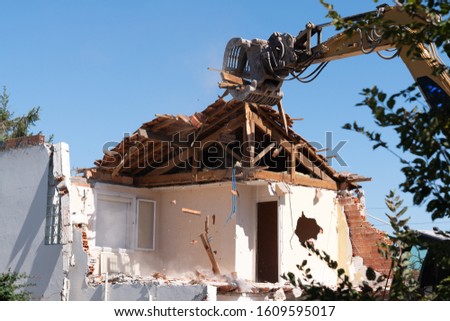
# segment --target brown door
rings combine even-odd
[[[256,266],[257,270],[256,272],[257,281],[262,282],[266,281],[274,283],[278,281],[278,227],[277,202],[266,202],[262,203],[258,203],[257,222],[257,262]]]

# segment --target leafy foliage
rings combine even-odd
[[[382,137],[381,133],[368,130],[356,122],[343,125],[345,129],[353,130],[364,135],[374,143],[373,148],[383,147],[398,156],[403,166],[402,171],[406,179],[400,185],[403,191],[412,193],[414,203],[418,205],[426,203],[426,209],[434,219],[450,216],[450,152],[450,103],[447,98],[428,105],[424,104],[416,83],[399,92],[389,95],[375,86],[361,90],[364,100],[357,106],[365,106],[369,108],[377,125],[381,128],[391,128],[399,135],[399,142],[393,149]],[[282,276],[294,285],[303,288],[304,299],[335,300],[376,300],[380,299],[401,300],[450,300],[450,247],[448,242],[438,242],[422,237],[407,227],[408,219],[402,218],[407,209],[392,191],[386,198],[386,204],[391,213],[388,217],[394,233],[390,236],[392,242],[388,244],[380,244],[380,253],[392,263],[389,276],[376,276],[372,269],[367,270],[367,281],[355,285],[327,254],[317,250],[310,245],[304,244],[308,249],[335,270],[339,281],[337,287],[333,288],[320,284],[313,279],[306,261],[297,266],[301,273],[299,278],[290,272]],[[394,44],[397,50],[406,50],[411,59],[422,59],[419,48],[422,44],[435,46],[450,57],[450,24],[448,19],[450,8],[447,0],[436,1],[430,0],[401,0],[397,1],[412,19],[410,23],[396,25],[382,19],[379,14],[368,14],[365,18],[354,20],[342,18],[332,5],[320,0],[325,7],[337,30],[342,30],[349,35],[355,32],[370,32],[374,30],[383,30],[381,38]],[[418,280],[418,272],[414,267],[412,248],[428,249],[431,259],[430,265],[441,275],[443,279],[436,278],[437,285],[429,293]],[[434,68],[432,72],[436,75],[449,74],[449,68],[438,61],[433,59]],[[396,149],[405,152],[401,157]],[[381,283],[391,279],[390,285]]]
[[[433,219],[446,217],[450,217],[450,142],[450,103],[448,98],[429,105],[425,104],[416,83],[399,92],[389,95],[376,86],[363,89],[361,94],[365,99],[357,105],[369,107],[376,124],[381,128],[392,128],[398,135],[399,141],[395,148],[391,147],[388,142],[383,139],[380,132],[367,130],[364,126],[360,126],[357,122],[345,124],[343,128],[353,130],[366,136],[374,143],[373,148],[384,147],[399,157],[403,166],[402,171],[406,179],[399,185],[403,191],[413,194],[413,204],[420,205],[425,204]],[[450,23],[448,18],[450,7],[448,1],[428,1],[410,0],[397,1],[403,5],[403,10],[411,16],[413,22],[397,25],[382,20],[380,16],[372,14],[361,20],[353,21],[343,18],[335,11],[331,5],[321,0],[328,10],[328,16],[332,18],[337,29],[343,29],[348,33],[376,28],[383,31],[382,38],[394,43],[397,50],[408,50],[411,59],[424,59],[418,55],[421,44],[436,46],[438,50],[445,53],[450,57]],[[436,60],[432,60],[435,67],[432,71],[435,75],[444,74],[449,75],[449,68]],[[405,153],[400,157],[396,149]]]
[[[25,301],[31,299],[31,293],[25,289],[29,286],[33,284],[21,282],[25,279],[27,279],[30,277],[24,273],[20,273],[15,271],[11,272],[9,268],[8,272],[0,274],[0,301]]]
[[[351,282],[349,277],[342,268],[338,268],[337,262],[331,259],[329,255],[322,251],[315,249],[312,243],[304,242],[303,245],[322,260],[332,269],[336,271],[338,279],[338,283],[337,287],[330,287],[322,284],[314,280],[310,268],[307,267],[307,260],[303,260],[302,264],[297,266],[301,273],[301,277],[296,278],[295,274],[291,272],[283,274],[281,277],[287,280],[296,287],[300,287],[303,291],[302,299],[307,300],[327,300],[331,301],[350,300],[373,300],[380,295],[383,289],[381,282],[385,279],[384,276],[377,276],[375,272],[372,268],[368,268],[366,272],[367,281],[363,281],[360,285],[355,285]],[[375,280],[377,284],[376,286],[371,285]]]
[[[0,95],[0,99],[1,103],[0,108],[0,141],[5,140],[9,138],[15,138],[27,136],[32,135],[30,131],[30,127],[35,125],[35,122],[39,121],[40,106],[34,107],[25,115],[17,117],[14,117],[14,113],[10,111],[8,106],[9,100],[9,95],[7,94],[6,87],[3,87],[3,94]]]
[[[394,233],[389,237],[392,242],[379,244],[379,252],[392,263],[389,275],[379,275],[369,266],[366,271],[366,279],[359,284],[353,283],[343,269],[338,267],[338,263],[330,258],[325,252],[315,249],[312,244],[306,242],[302,244],[337,273],[338,283],[336,287],[325,286],[314,279],[305,259],[301,265],[297,265],[301,276],[297,278],[295,274],[291,272],[286,273],[281,276],[293,285],[302,289],[303,293],[302,299],[309,300],[441,300],[450,300],[450,276],[442,279],[431,293],[427,293],[420,285],[418,278],[418,272],[414,267],[412,250],[413,246],[429,249],[434,254],[431,263],[446,271],[450,271],[450,262],[448,258],[449,248],[448,244],[443,244],[420,239],[417,233],[409,229],[407,225],[408,219],[402,219],[408,208],[402,207],[402,201],[392,190],[386,198],[386,204],[391,213],[387,215]]]

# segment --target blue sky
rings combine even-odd
[[[0,61],[0,86],[5,85],[10,95],[10,107],[18,115],[37,105],[42,107],[41,119],[34,130],[53,135],[56,142],[63,141],[71,145],[71,167],[91,167],[94,160],[102,158],[102,147],[106,142],[122,140],[124,133],[132,133],[143,123],[152,119],[156,113],[190,114],[202,110],[216,99],[223,91],[216,87],[221,75],[206,68],[221,68],[224,48],[228,40],[234,37],[266,39],[275,31],[297,34],[310,21],[317,24],[327,21],[325,9],[318,0],[294,1],[156,1],[80,0],[28,1],[0,0],[0,26],[1,38]],[[332,132],[333,146],[341,141],[347,141],[339,153],[348,166],[340,166],[334,159],[330,163],[339,171],[347,171],[374,178],[372,182],[362,184],[366,192],[368,213],[385,221],[384,196],[402,181],[399,160],[385,150],[372,150],[371,144],[363,137],[352,132],[341,129],[343,124],[355,121],[375,129],[369,111],[354,106],[362,99],[359,93],[362,88],[377,85],[391,93],[412,83],[412,78],[400,59],[385,61],[375,55],[364,55],[330,63],[318,78],[310,84],[288,82],[283,86],[285,111],[293,117],[303,117],[304,121],[296,122],[294,130],[307,139],[320,145],[326,146],[326,132]],[[375,9],[376,4],[371,0],[329,0],[342,15],[350,15]],[[412,216],[411,227],[421,229],[436,225],[450,230],[450,220],[431,222],[429,215],[419,208],[411,208],[408,213]],[[395,143],[397,137],[388,131],[385,136]],[[325,35],[331,36],[336,32],[330,27]],[[378,228],[387,227],[377,221],[373,221]],[[405,204],[410,204],[410,197],[405,195]]]

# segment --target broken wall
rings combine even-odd
[[[173,276],[194,276],[196,270],[211,271],[211,264],[199,237],[205,230],[205,219],[209,215],[209,237],[217,261],[223,273],[234,271],[235,267],[235,227],[233,222],[225,223],[231,208],[230,183],[219,184],[184,186],[151,189],[143,188],[134,188],[118,185],[98,183],[92,185],[82,178],[72,178],[71,204],[73,224],[81,226],[84,250],[89,254],[88,264],[91,273],[95,275],[107,272],[112,273],[120,272],[130,275],[150,276],[157,272]],[[132,226],[128,228],[130,234],[136,233],[134,213],[136,209],[136,200],[142,199],[154,201],[156,208],[155,233],[155,250],[139,250],[132,245],[128,248],[117,248],[106,245],[116,243],[117,233],[110,233],[107,226],[98,227],[98,204],[99,198],[114,201],[118,199],[130,199],[130,208],[125,215],[131,216],[129,221]],[[201,212],[200,215],[185,213],[182,209],[190,209]],[[108,223],[107,218],[103,217],[102,225],[114,225],[112,220]],[[97,240],[101,237],[103,243],[100,247]],[[100,236],[98,233],[109,234]],[[132,239],[137,236],[129,235]]]
[[[235,270],[235,225],[233,221],[226,222],[231,210],[231,183],[216,183],[218,184],[196,185],[161,189],[160,213],[159,234],[158,238],[160,246],[160,258],[163,265],[161,269],[169,274],[175,273],[184,275],[187,271],[193,273],[196,269],[211,271],[211,263],[199,236],[205,232],[205,224],[206,216],[209,216],[209,236],[212,249],[215,253],[215,257],[222,273],[229,273]],[[182,212],[183,208],[200,211],[202,215],[194,215]]]
[[[335,191],[308,187],[286,185],[286,193],[279,199],[280,253],[280,273],[292,272],[299,275],[296,265],[306,259],[312,274],[315,280],[330,285],[336,284],[337,280],[336,273],[314,255],[309,253],[307,249],[300,243],[304,241],[311,241],[317,249],[324,251],[343,268],[347,267],[351,262],[352,255],[348,229],[339,204],[337,200],[337,195]]]
[[[68,161],[68,146],[64,143],[54,145],[42,144],[42,145],[0,150],[0,243],[0,271],[5,272],[9,269],[31,275],[29,282],[36,285],[28,288],[34,300],[60,300],[63,287],[63,244],[46,245],[46,223],[51,223],[45,218],[57,208],[61,209],[59,202],[64,194],[54,193],[55,185],[64,180],[64,175],[70,167]],[[60,172],[55,182],[55,167],[64,168],[64,173]],[[60,231],[63,235],[55,236],[55,240],[63,241],[67,235]],[[64,216],[67,212],[58,212]],[[60,164],[62,159],[65,164]]]
[[[347,222],[341,206],[338,201],[336,191],[310,187],[294,186],[283,183],[270,183],[263,181],[238,183],[237,187],[236,212],[232,211],[231,182],[198,185],[178,186],[159,188],[135,188],[118,185],[99,183],[92,186],[85,181],[73,184],[71,196],[77,199],[71,201],[74,224],[81,223],[84,228],[84,247],[90,258],[88,263],[90,271],[95,275],[120,272],[130,275],[152,276],[156,272],[173,277],[194,277],[197,270],[203,273],[211,273],[211,263],[199,236],[205,232],[205,223],[208,216],[208,235],[215,258],[223,275],[236,272],[239,279],[256,280],[258,232],[257,205],[264,202],[277,202],[278,240],[276,244],[279,275],[286,272],[298,272],[296,266],[306,258],[316,280],[329,284],[335,284],[337,280],[336,273],[301,245],[302,241],[311,240],[317,248],[325,252],[351,275],[352,251]],[[106,195],[112,198],[146,199],[156,201],[155,249],[151,251],[143,251],[135,248],[121,249],[96,245],[96,222],[98,198]],[[113,245],[116,233],[109,236]],[[102,234],[109,229],[103,227]],[[133,202],[131,208],[137,207]]]
[[[391,242],[386,233],[375,228],[371,223],[366,220],[366,212],[365,205],[357,195],[348,194],[350,195],[343,195],[340,199],[345,215],[347,219],[349,228],[351,241],[352,245],[353,255],[362,259],[362,264],[368,267],[372,267],[376,271],[383,274],[388,275],[391,267],[391,261],[387,259],[379,252],[380,244],[390,244]]]

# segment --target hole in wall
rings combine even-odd
[[[296,227],[295,232],[298,238],[300,243],[302,244],[312,239],[317,240],[318,233],[322,233],[323,229],[318,225],[315,219],[311,218],[307,218],[302,211],[302,215],[298,218]]]

